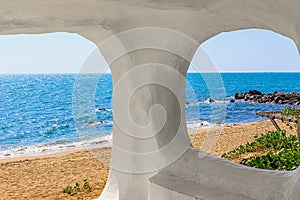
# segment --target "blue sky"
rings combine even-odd
[[[20,35],[0,36],[0,69],[2,74],[29,73],[78,73],[82,64],[91,52],[95,49],[95,44],[76,34],[66,33],[50,33],[52,34],[30,35]],[[265,72],[284,71],[300,71],[300,58],[296,46],[292,40],[283,36],[270,31],[253,29],[245,30],[226,33],[222,33],[208,40],[201,45],[206,51],[216,65],[219,71],[261,71]],[[100,57],[98,65],[104,63]],[[193,58],[197,60],[197,54]]]
[[[265,72],[282,71],[300,71],[300,57],[296,45],[291,39],[270,31],[254,29],[250,29],[246,30],[243,30],[219,34],[205,42],[201,45],[206,51],[220,71],[261,71]]]
[[[50,33],[52,34],[28,35],[18,35],[0,36],[0,69],[2,74],[29,73],[78,73],[82,64],[91,52],[95,49],[95,45],[93,43],[77,34],[65,33]]]

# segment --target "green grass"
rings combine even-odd
[[[227,153],[222,155],[223,158],[232,159],[230,160],[241,158],[241,156],[249,153],[258,152],[264,152],[265,155],[259,156],[255,156],[251,158],[247,159],[243,159],[240,163],[248,166],[265,169],[274,170],[292,170],[296,168],[300,165],[300,145],[299,141],[297,137],[293,135],[287,136],[285,131],[275,131],[259,136],[255,136],[255,141],[247,144],[243,146],[242,145],[231,151]]]

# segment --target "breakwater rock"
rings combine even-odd
[[[280,104],[285,104],[296,105],[300,105],[300,94],[296,92],[288,93],[283,93],[275,91],[272,95],[271,93],[265,94],[259,91],[255,90],[250,90],[249,92],[243,93],[236,93],[235,95],[235,99],[237,99],[252,102],[257,103],[261,103]]]

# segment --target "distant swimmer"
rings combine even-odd
[[[96,110],[101,111],[105,111],[107,109],[103,108],[99,108]]]

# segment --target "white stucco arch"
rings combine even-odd
[[[148,27],[158,27],[171,29],[183,33],[196,41],[200,44],[210,38],[222,32],[251,28],[257,28],[271,30],[286,36],[294,40],[299,50],[300,44],[300,1],[296,0],[170,0],[163,1],[133,0],[86,0],[54,0],[50,1],[30,0],[26,1],[18,0],[0,2],[0,34],[67,32],[77,33],[97,44],[117,33],[135,28]],[[144,200],[189,199],[300,199],[299,185],[300,169],[292,172],[272,172],[244,167],[237,164],[207,155],[190,147],[179,160],[164,169],[142,174],[127,173],[111,169],[109,183],[100,199],[111,200],[120,199]],[[134,52],[122,57],[111,66],[115,85],[122,76],[139,64],[152,61],[170,66],[184,76],[189,64],[176,55],[145,50],[140,52]],[[161,88],[153,86],[145,86],[144,91],[135,96],[135,101],[140,107],[130,108],[134,116],[141,122],[146,123],[148,119],[141,117],[140,111],[149,115],[149,108],[154,102],[163,105],[177,101],[169,94],[161,92]],[[177,124],[179,109],[175,107],[169,111],[170,117],[163,135],[152,142],[159,145],[173,137],[171,127]],[[127,138],[119,127],[114,126],[114,144],[124,140],[129,143],[132,152],[141,152],[146,147],[133,139]],[[192,57],[199,46],[190,45],[187,54]],[[180,88],[185,88],[176,78],[172,80]],[[148,74],[148,78],[154,78],[158,75],[155,72]],[[100,49],[104,56],[109,53],[109,49]],[[124,41],[120,40],[120,48],[127,47]],[[122,162],[129,163],[134,161],[127,159]],[[167,43],[166,47],[170,47],[174,44]],[[127,80],[134,85],[134,80]],[[181,96],[179,101],[185,101]],[[113,151],[112,161],[115,157]],[[182,135],[187,135],[185,130]]]
[[[300,42],[299,29],[300,29],[299,20],[300,15],[298,11],[299,6],[299,2],[295,0],[251,0],[204,0],[196,1],[192,0],[186,1],[177,0],[173,1],[162,1],[134,0],[116,1],[101,0],[103,1],[89,0],[84,2],[80,0],[71,1],[71,0],[43,2],[36,0],[32,0],[25,2],[18,0],[1,2],[1,8],[0,13],[2,17],[0,21],[0,34],[38,33],[61,32],[72,32],[77,33],[83,36],[97,44],[105,39],[112,34],[134,28],[145,27],[161,27],[173,29],[181,32],[190,36],[201,43],[219,33],[229,31],[251,28],[258,28],[270,30],[281,34],[293,39],[298,47]]]

